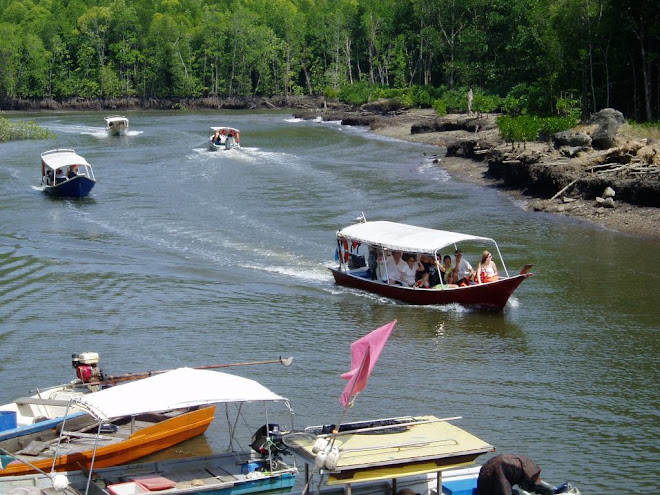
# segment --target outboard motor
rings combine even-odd
[[[88,383],[94,381],[103,381],[103,371],[98,367],[99,359],[99,354],[95,352],[82,352],[84,353],[72,354],[72,365],[76,370],[76,375],[82,383]]]
[[[278,424],[267,424],[258,429],[252,437],[251,440],[250,447],[256,452],[264,456],[268,456],[269,446],[270,446],[271,455],[275,456],[281,454],[288,454],[282,438],[282,433]]]

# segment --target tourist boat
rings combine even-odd
[[[96,182],[91,165],[81,156],[71,149],[56,149],[41,153],[42,177],[43,192],[53,196],[82,198],[89,194]]]
[[[510,275],[496,242],[490,238],[414,226],[386,221],[363,221],[336,232],[337,246],[336,256],[339,260],[339,267],[330,269],[338,285],[361,289],[383,296],[411,304],[424,305],[457,304],[495,310],[501,310],[518,287],[526,278],[532,275],[529,271],[532,265],[525,265],[519,273]],[[439,259],[441,264],[445,254],[453,254],[459,248],[468,253],[467,247],[473,250],[475,258],[479,256],[482,249],[487,246],[499,256],[499,280],[460,287],[443,283],[433,288],[418,288],[386,283],[387,278],[385,258],[387,254],[396,251],[417,254],[428,254],[432,260]],[[374,257],[372,267],[367,266],[370,249]]]
[[[441,488],[448,487],[448,483],[470,478],[469,482],[462,482],[477,485],[473,469],[469,476],[467,471],[454,471],[473,465],[477,457],[495,450],[491,445],[449,422],[458,418],[439,418],[429,415],[390,418],[341,424],[338,429],[333,425],[307,427],[303,432],[293,432],[283,436],[284,443],[308,465],[313,467],[312,476],[306,467],[307,484],[320,469],[326,477],[325,485],[329,487],[341,486],[345,493],[399,493],[406,488],[422,493],[431,493],[432,484],[437,493],[448,493]],[[391,485],[387,487],[382,486],[384,479]],[[444,472],[451,473],[445,477]]]
[[[0,442],[3,464],[10,461],[0,473],[0,477],[30,473],[40,470],[64,471],[91,467],[92,457],[96,467],[104,467],[127,463],[204,433],[213,420],[215,407],[201,407],[211,403],[201,392],[198,397],[188,397],[187,389],[200,391],[195,386],[184,382],[185,377],[169,372],[157,376],[71,398],[69,410],[87,413],[70,422],[67,418],[59,427],[9,439]],[[106,408],[102,400],[112,401]]]
[[[75,403],[101,421],[135,414],[152,415],[173,407],[191,407],[222,403],[226,405],[229,447],[225,453],[103,468],[100,458],[104,434],[88,435],[90,443],[99,442],[96,453],[91,453],[82,471],[71,471],[60,475],[49,472],[0,478],[0,493],[8,493],[20,487],[48,490],[59,489],[69,495],[90,494],[119,495],[158,492],[162,495],[252,493],[266,491],[292,489],[298,470],[283,461],[282,456],[287,453],[278,424],[269,423],[258,428],[251,438],[251,451],[237,450],[240,426],[251,413],[246,403],[260,403],[265,409],[255,417],[269,419],[269,407],[276,403],[283,405],[288,412],[292,429],[293,413],[288,400],[272,392],[255,381],[221,372],[187,368],[181,368],[75,399]]]
[[[109,135],[121,135],[125,134],[128,130],[129,126],[129,119],[124,116],[115,115],[113,116],[109,116],[104,118],[106,125],[106,130]]]
[[[230,127],[210,127],[209,147],[210,151],[227,150],[235,148],[240,148],[240,130]]]

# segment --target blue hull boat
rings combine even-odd
[[[41,153],[42,175],[42,184],[46,194],[56,197],[67,197],[80,198],[85,197],[90,193],[96,182],[91,165],[81,156],[71,149],[56,149]]]

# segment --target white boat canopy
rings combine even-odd
[[[107,123],[114,122],[123,122],[128,123],[128,118],[124,116],[114,115],[116,116],[109,116],[104,118],[104,119]]]
[[[74,398],[73,404],[87,411],[101,421],[151,412],[160,412],[189,407],[222,403],[253,402],[284,402],[290,411],[289,400],[280,396],[253,380],[221,372],[188,368],[180,368],[171,371],[93,393]]]
[[[453,232],[438,230],[387,221],[369,221],[352,225],[337,232],[337,239],[357,242],[382,247],[392,251],[399,251],[425,253],[432,253],[446,247],[462,242],[473,241],[497,245],[494,239]]]
[[[90,166],[90,164],[81,156],[71,149],[58,149],[45,152],[41,154],[42,160],[45,166],[54,170],[60,168],[72,165],[81,165]]]

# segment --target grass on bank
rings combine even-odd
[[[650,122],[640,123],[632,121],[628,121],[627,123],[623,124],[619,130],[619,134],[625,137],[640,139],[649,139],[660,140],[660,121],[656,122]]]
[[[57,136],[50,131],[39,126],[34,121],[24,122],[12,122],[8,119],[0,116],[0,142],[10,141],[14,140],[33,139],[39,140],[42,139],[53,139]]]

